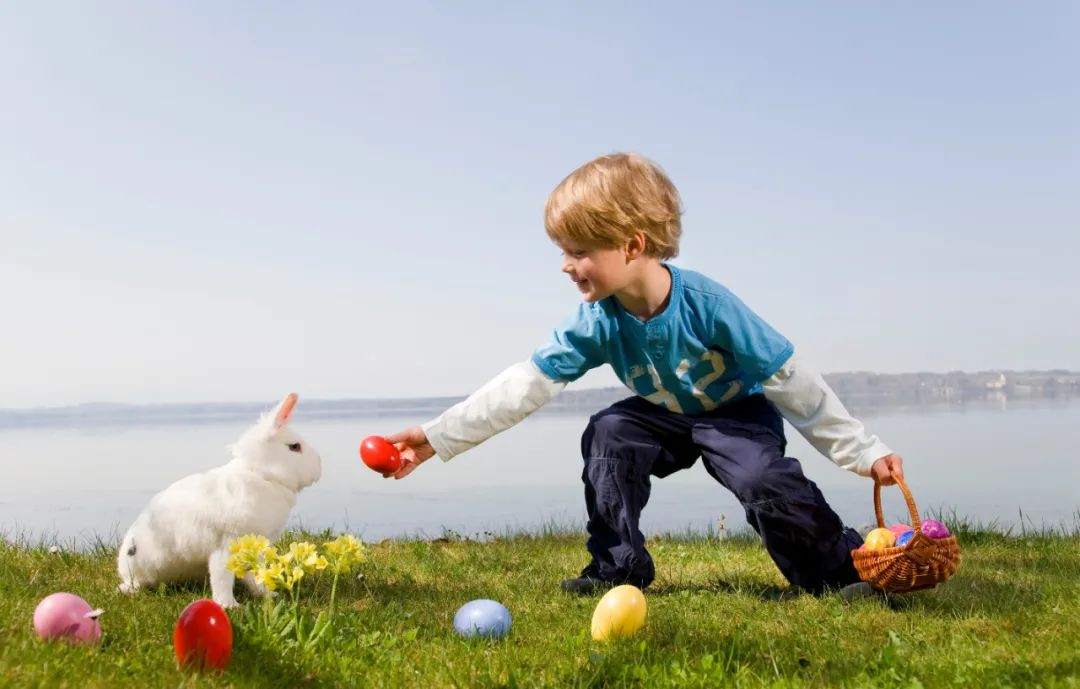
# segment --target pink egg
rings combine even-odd
[[[49,595],[37,604],[33,617],[34,631],[43,639],[63,638],[67,640],[90,643],[96,642],[101,637],[101,629],[97,618],[103,611],[92,609],[90,605],[80,597],[71,593],[62,592]]]
[[[893,532],[898,539],[904,532],[913,531],[913,527],[906,524],[898,523],[889,526],[888,529]]]
[[[929,519],[924,519],[921,523],[921,530],[924,535],[933,539],[942,539],[950,536],[950,531],[946,526],[937,520]]]

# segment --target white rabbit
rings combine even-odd
[[[213,600],[225,608],[237,605],[233,593],[235,577],[226,567],[230,541],[245,534],[261,534],[272,540],[280,536],[299,491],[317,481],[321,475],[321,458],[285,425],[298,399],[292,392],[270,413],[265,415],[232,446],[232,460],[223,466],[181,479],[153,497],[123,537],[118,557],[119,589],[126,594],[143,587],[199,579],[209,574]],[[256,593],[266,594],[249,573],[244,582]]]

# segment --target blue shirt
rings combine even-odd
[[[572,382],[591,369],[608,362],[631,391],[674,412],[692,414],[707,411],[734,400],[762,391],[759,383],[774,374],[794,352],[792,344],[721,285],[700,274],[665,264],[672,277],[671,297],[663,312],[643,323],[625,310],[614,296],[592,303],[583,303],[554,330],[552,341],[536,349],[531,360],[547,377],[560,382]]]

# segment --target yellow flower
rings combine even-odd
[[[247,534],[231,541],[229,545],[230,556],[227,565],[228,570],[238,577],[242,577],[248,572],[255,571],[262,563],[275,554],[266,537],[254,534]]]
[[[365,560],[363,543],[350,534],[345,534],[332,541],[324,543],[324,547],[328,555],[328,566],[337,573],[347,573],[357,564]]]
[[[247,534],[233,541],[230,546],[230,551],[234,553],[241,551],[254,552],[261,552],[269,546],[268,540],[265,536],[254,534]]]
[[[291,592],[296,585],[308,574],[323,569],[328,565],[326,559],[317,553],[316,546],[307,542],[295,542],[290,544],[286,552],[279,554],[274,551],[273,567],[268,567],[267,577],[273,577],[276,584]]]
[[[229,558],[227,562],[226,568],[237,577],[243,577],[246,573],[245,565],[241,559],[237,554],[233,554]]]
[[[270,591],[275,591],[279,585],[283,583],[284,568],[278,561],[273,563],[259,567],[255,574],[256,581],[264,586]]]
[[[307,542],[291,543],[288,553],[289,560],[294,562],[306,571],[315,569],[318,559],[316,548],[313,544]]]

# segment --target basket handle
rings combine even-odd
[[[893,479],[901,490],[905,499],[912,521],[912,526],[914,530],[921,533],[921,523],[915,503],[910,491],[903,479],[896,475],[892,474]],[[881,487],[879,480],[875,476],[874,485],[874,504],[877,521],[880,528],[885,528],[885,523],[882,509],[880,493]]]

